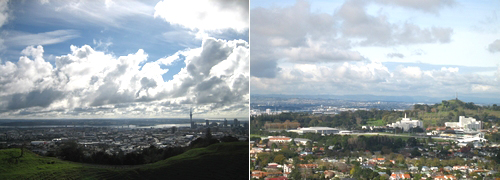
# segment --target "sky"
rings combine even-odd
[[[227,118],[248,117],[249,89],[249,0],[228,1],[222,0],[201,1],[189,0],[138,1],[134,0],[117,1],[109,0],[82,1],[78,0],[58,1],[50,0],[16,1],[0,0],[0,118],[189,118],[189,108],[193,108],[193,118]]]
[[[500,1],[424,0],[420,1],[406,0],[362,0],[328,1],[319,0],[305,1],[276,1],[252,0],[250,5],[251,79],[251,94],[350,95],[363,94],[383,96],[421,96],[451,99],[457,95],[473,102],[475,98],[490,98],[492,103],[500,103],[500,83]]]

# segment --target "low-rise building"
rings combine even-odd
[[[395,123],[389,124],[387,124],[387,126],[395,128],[400,128],[404,130],[404,131],[408,131],[412,128],[414,128],[419,127],[423,129],[424,128],[423,123],[422,121],[418,120],[412,120],[411,118],[407,118],[405,113],[405,116],[402,120]]]

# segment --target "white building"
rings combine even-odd
[[[269,142],[283,143],[287,143],[291,141],[292,139],[290,137],[282,136],[268,136]]]
[[[327,134],[335,134],[339,133],[339,130],[335,128],[325,127],[307,127],[303,128],[298,128],[294,130],[288,130],[288,132],[294,132],[299,134],[310,133]]]
[[[482,122],[480,121],[476,121],[476,119],[471,117],[467,118],[464,116],[459,116],[459,122],[445,122],[445,126],[447,127],[459,129],[475,130],[479,130],[482,129]]]
[[[311,142],[311,140],[303,138],[295,138],[293,139],[296,144],[299,145],[299,144],[306,145],[308,141]]]
[[[405,116],[402,120],[395,123],[390,124],[386,125],[390,127],[396,128],[398,127],[403,129],[404,131],[408,131],[411,129],[409,128],[414,128],[419,127],[423,129],[423,122],[419,120],[412,120],[411,118],[407,118],[405,113]]]

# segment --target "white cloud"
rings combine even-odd
[[[107,51],[108,51],[108,47],[112,46],[114,44],[111,41],[111,39],[107,39],[106,41],[102,41],[101,39],[97,40],[93,39],[93,44],[96,46],[93,48],[102,50]]]
[[[22,32],[14,31],[4,31],[3,36],[5,40],[4,44],[8,46],[19,46],[42,45],[47,45],[60,43],[68,40],[76,38],[80,36],[78,31],[74,30],[56,30],[54,31],[46,32],[34,34]]]
[[[259,94],[334,94],[338,95],[357,94],[370,94],[396,96],[404,95],[419,96],[429,96],[434,97],[441,96],[445,96],[451,92],[458,92],[463,94],[486,93],[490,95],[500,92],[498,89],[492,88],[499,85],[500,82],[489,76],[485,76],[474,74],[460,74],[458,67],[441,67],[441,69],[425,70],[415,66],[401,66],[391,71],[386,67],[380,63],[374,62],[366,63],[368,62],[324,64],[297,64],[291,67],[283,68],[276,78],[266,78],[252,77],[251,81],[252,87],[252,93]]]
[[[160,59],[155,62],[159,62],[157,63],[162,64],[168,66],[175,62],[176,61],[180,60],[180,54],[182,54],[178,52],[170,56],[163,58]]]
[[[498,39],[496,40],[490,44],[489,43],[488,49],[491,53],[500,52],[500,39]]]
[[[50,3],[50,0],[39,0],[39,1],[43,6],[43,4],[47,4]]]
[[[409,0],[376,0],[374,1],[380,3],[384,4],[388,4],[395,5],[408,8],[419,10],[426,12],[428,12],[438,14],[439,10],[445,7],[451,7],[457,4],[458,3],[454,0],[421,0],[417,1]]]
[[[154,16],[159,17],[170,23],[182,26],[191,29],[196,29],[202,31],[218,31],[228,29],[234,29],[240,32],[244,32],[248,27],[248,0],[227,1],[221,0],[202,1],[190,0],[179,1],[171,0],[166,0],[156,3]]]
[[[367,46],[379,46],[402,45],[429,43],[448,43],[450,42],[453,29],[449,28],[436,27],[426,28],[422,28],[414,24],[406,22],[404,24],[400,23],[391,23],[385,15],[372,16],[367,13],[366,8],[368,1],[360,1],[350,0],[343,4],[338,11],[334,14],[342,20],[342,22],[340,26],[343,36],[351,38],[360,38],[356,44]]]
[[[362,46],[383,47],[405,45],[444,43],[450,43],[453,29],[444,27],[422,27],[410,22],[392,22],[385,14],[372,15],[368,13],[367,6],[374,1],[364,1],[348,0],[331,14],[312,11],[310,5],[307,1],[298,1],[293,5],[288,7],[252,8],[251,18],[252,66],[252,76],[270,78],[275,78],[277,73],[281,70],[280,63],[331,63],[357,61],[371,59],[355,49]],[[437,8],[447,6],[448,2],[438,3],[426,2],[419,3],[403,2],[396,5],[412,7],[423,10],[433,11]],[[403,54],[389,54],[388,57],[395,57],[404,58]],[[393,4],[393,1],[383,1],[382,4]]]
[[[55,6],[55,11],[58,13],[54,13],[52,9],[41,15],[49,18],[60,19],[61,18],[66,21],[81,25],[83,21],[91,24],[106,25],[125,28],[122,24],[126,18],[130,18],[136,16],[148,16],[152,17],[154,11],[153,7],[143,2],[134,0],[120,1],[112,1],[108,0],[102,1],[88,1],[73,0],[69,1],[57,1],[52,3],[51,5]]]
[[[9,8],[8,6],[9,0],[0,0],[0,27],[2,27],[9,19]]]
[[[185,67],[169,81],[165,82],[161,76],[169,70],[160,68],[160,64],[172,62],[175,57],[162,59],[152,62],[147,62],[148,56],[141,48],[135,53],[117,57],[112,54],[96,50],[87,45],[79,47],[71,46],[71,53],[55,57],[55,67],[43,59],[43,46],[30,46],[22,51],[23,55],[16,64],[8,61],[0,65],[0,113],[5,117],[11,117],[23,114],[39,117],[90,117],[98,115],[102,117],[135,117],[156,116],[163,117],[167,115],[171,117],[184,116],[190,107],[194,107],[197,113],[203,113],[205,117],[239,116],[244,118],[248,112],[249,87],[248,82],[249,74],[248,70],[249,46],[247,42],[240,40],[227,41],[210,38],[206,38],[200,48],[183,50],[174,54],[185,56]]]
[[[332,42],[316,41],[311,40],[313,39],[307,38],[307,45],[300,47],[295,47],[283,48],[283,49],[279,56],[283,55],[285,57],[294,62],[301,63],[307,63],[328,62],[351,61],[358,61],[364,59],[359,52],[336,48],[336,47],[332,46]]]
[[[386,55],[388,56],[386,57],[393,58],[395,57],[400,58],[404,58],[404,55],[400,53],[390,53]]]

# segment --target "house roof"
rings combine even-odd
[[[269,138],[269,141],[280,141],[281,140],[288,141],[291,139],[289,138]]]
[[[280,177],[267,178],[264,180],[288,180],[288,178],[283,176],[278,176]]]
[[[455,176],[451,175],[442,175],[438,176],[435,176],[434,179],[441,180],[448,180],[457,179]]]
[[[410,176],[410,174],[392,174],[391,177],[396,178],[400,177],[398,178],[404,178],[404,179],[408,178],[412,178]]]

